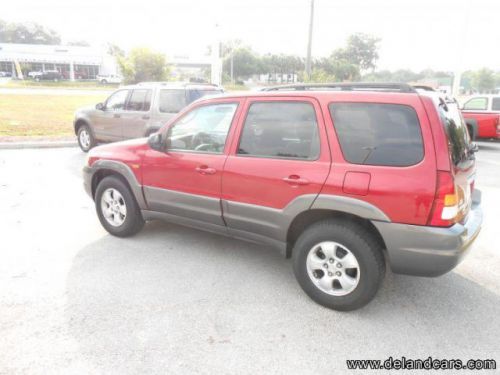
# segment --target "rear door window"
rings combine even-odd
[[[134,89],[131,94],[126,106],[126,110],[135,111],[147,111],[150,109],[151,99],[151,90],[141,89]]]
[[[159,96],[159,111],[163,113],[177,113],[181,111],[187,104],[186,99],[185,90],[181,89],[161,89]]]
[[[257,102],[250,105],[244,125],[238,150],[238,154],[244,156],[309,160],[314,160],[319,157],[320,145],[315,109],[311,103],[301,102]]]
[[[349,162],[355,164],[401,167],[415,165],[423,159],[424,151],[420,125],[416,112],[412,107],[404,105],[371,103],[333,103],[329,105],[329,109],[344,157]]]

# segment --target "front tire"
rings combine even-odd
[[[294,273],[301,287],[311,299],[324,306],[335,310],[348,311],[357,309],[365,305],[373,299],[385,274],[385,263],[381,248],[376,238],[362,226],[354,223],[334,219],[330,219],[313,224],[304,231],[297,240],[293,249],[293,255]]]
[[[134,197],[127,185],[119,178],[113,176],[107,176],[98,185],[95,196],[95,200],[96,210],[100,221],[103,227],[111,234],[118,237],[126,237],[131,236],[137,233],[142,229],[144,222],[140,210]]]
[[[88,125],[81,125],[78,129],[77,135],[78,141],[78,143],[80,147],[83,152],[88,152],[91,148],[95,147],[97,142],[96,141]]]

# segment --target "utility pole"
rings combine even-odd
[[[231,84],[234,85],[234,77],[233,73],[234,73],[233,65],[234,55],[234,49],[232,49],[231,52],[230,69],[230,74]]]
[[[466,49],[467,36],[469,16],[469,0],[463,0],[462,17],[462,26],[460,29],[460,38],[457,44],[457,51],[456,53],[457,59],[452,86],[452,95],[455,99],[460,93],[460,87],[461,79],[464,68],[466,62],[463,60],[465,59],[464,52]],[[455,34],[459,36],[459,33]]]
[[[216,23],[214,31],[214,37],[212,46],[211,57],[211,83],[218,85],[222,84],[221,83],[221,73],[220,50],[219,27]]]
[[[306,63],[305,67],[306,73],[307,78],[310,79],[311,77],[311,59],[312,37],[313,31],[314,9],[314,0],[311,0],[310,9],[310,13],[309,32],[308,39],[307,52]]]

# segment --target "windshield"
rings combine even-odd
[[[448,140],[448,145],[453,164],[457,166],[463,162],[469,160],[471,155],[469,149],[470,140],[466,125],[460,112],[458,104],[453,101],[442,101],[438,106],[440,117],[445,128]]]

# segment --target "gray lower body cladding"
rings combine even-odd
[[[156,188],[141,186],[128,166],[118,162],[96,162],[97,166],[84,168],[84,188],[92,197],[92,178],[97,169],[103,168],[111,169],[123,175],[131,187],[145,220],[159,219],[254,242],[263,243],[279,249],[282,253],[286,253],[288,228],[297,215],[310,209],[327,209],[344,212],[369,219],[381,234],[386,246],[389,263],[393,272],[397,273],[421,276],[438,276],[450,271],[463,259],[480,230],[482,222],[482,213],[480,205],[480,193],[476,192],[476,199],[465,223],[458,223],[449,228],[410,225],[390,222],[387,216],[377,208],[363,201],[342,196],[306,195],[298,197],[283,209],[277,209]]]
[[[469,251],[472,244],[480,232],[483,215],[480,205],[476,204],[470,212],[465,223],[458,223],[448,228],[433,227],[381,222],[372,222],[379,231],[385,242],[392,271],[396,273],[419,276],[439,276],[448,272],[458,265]]]

